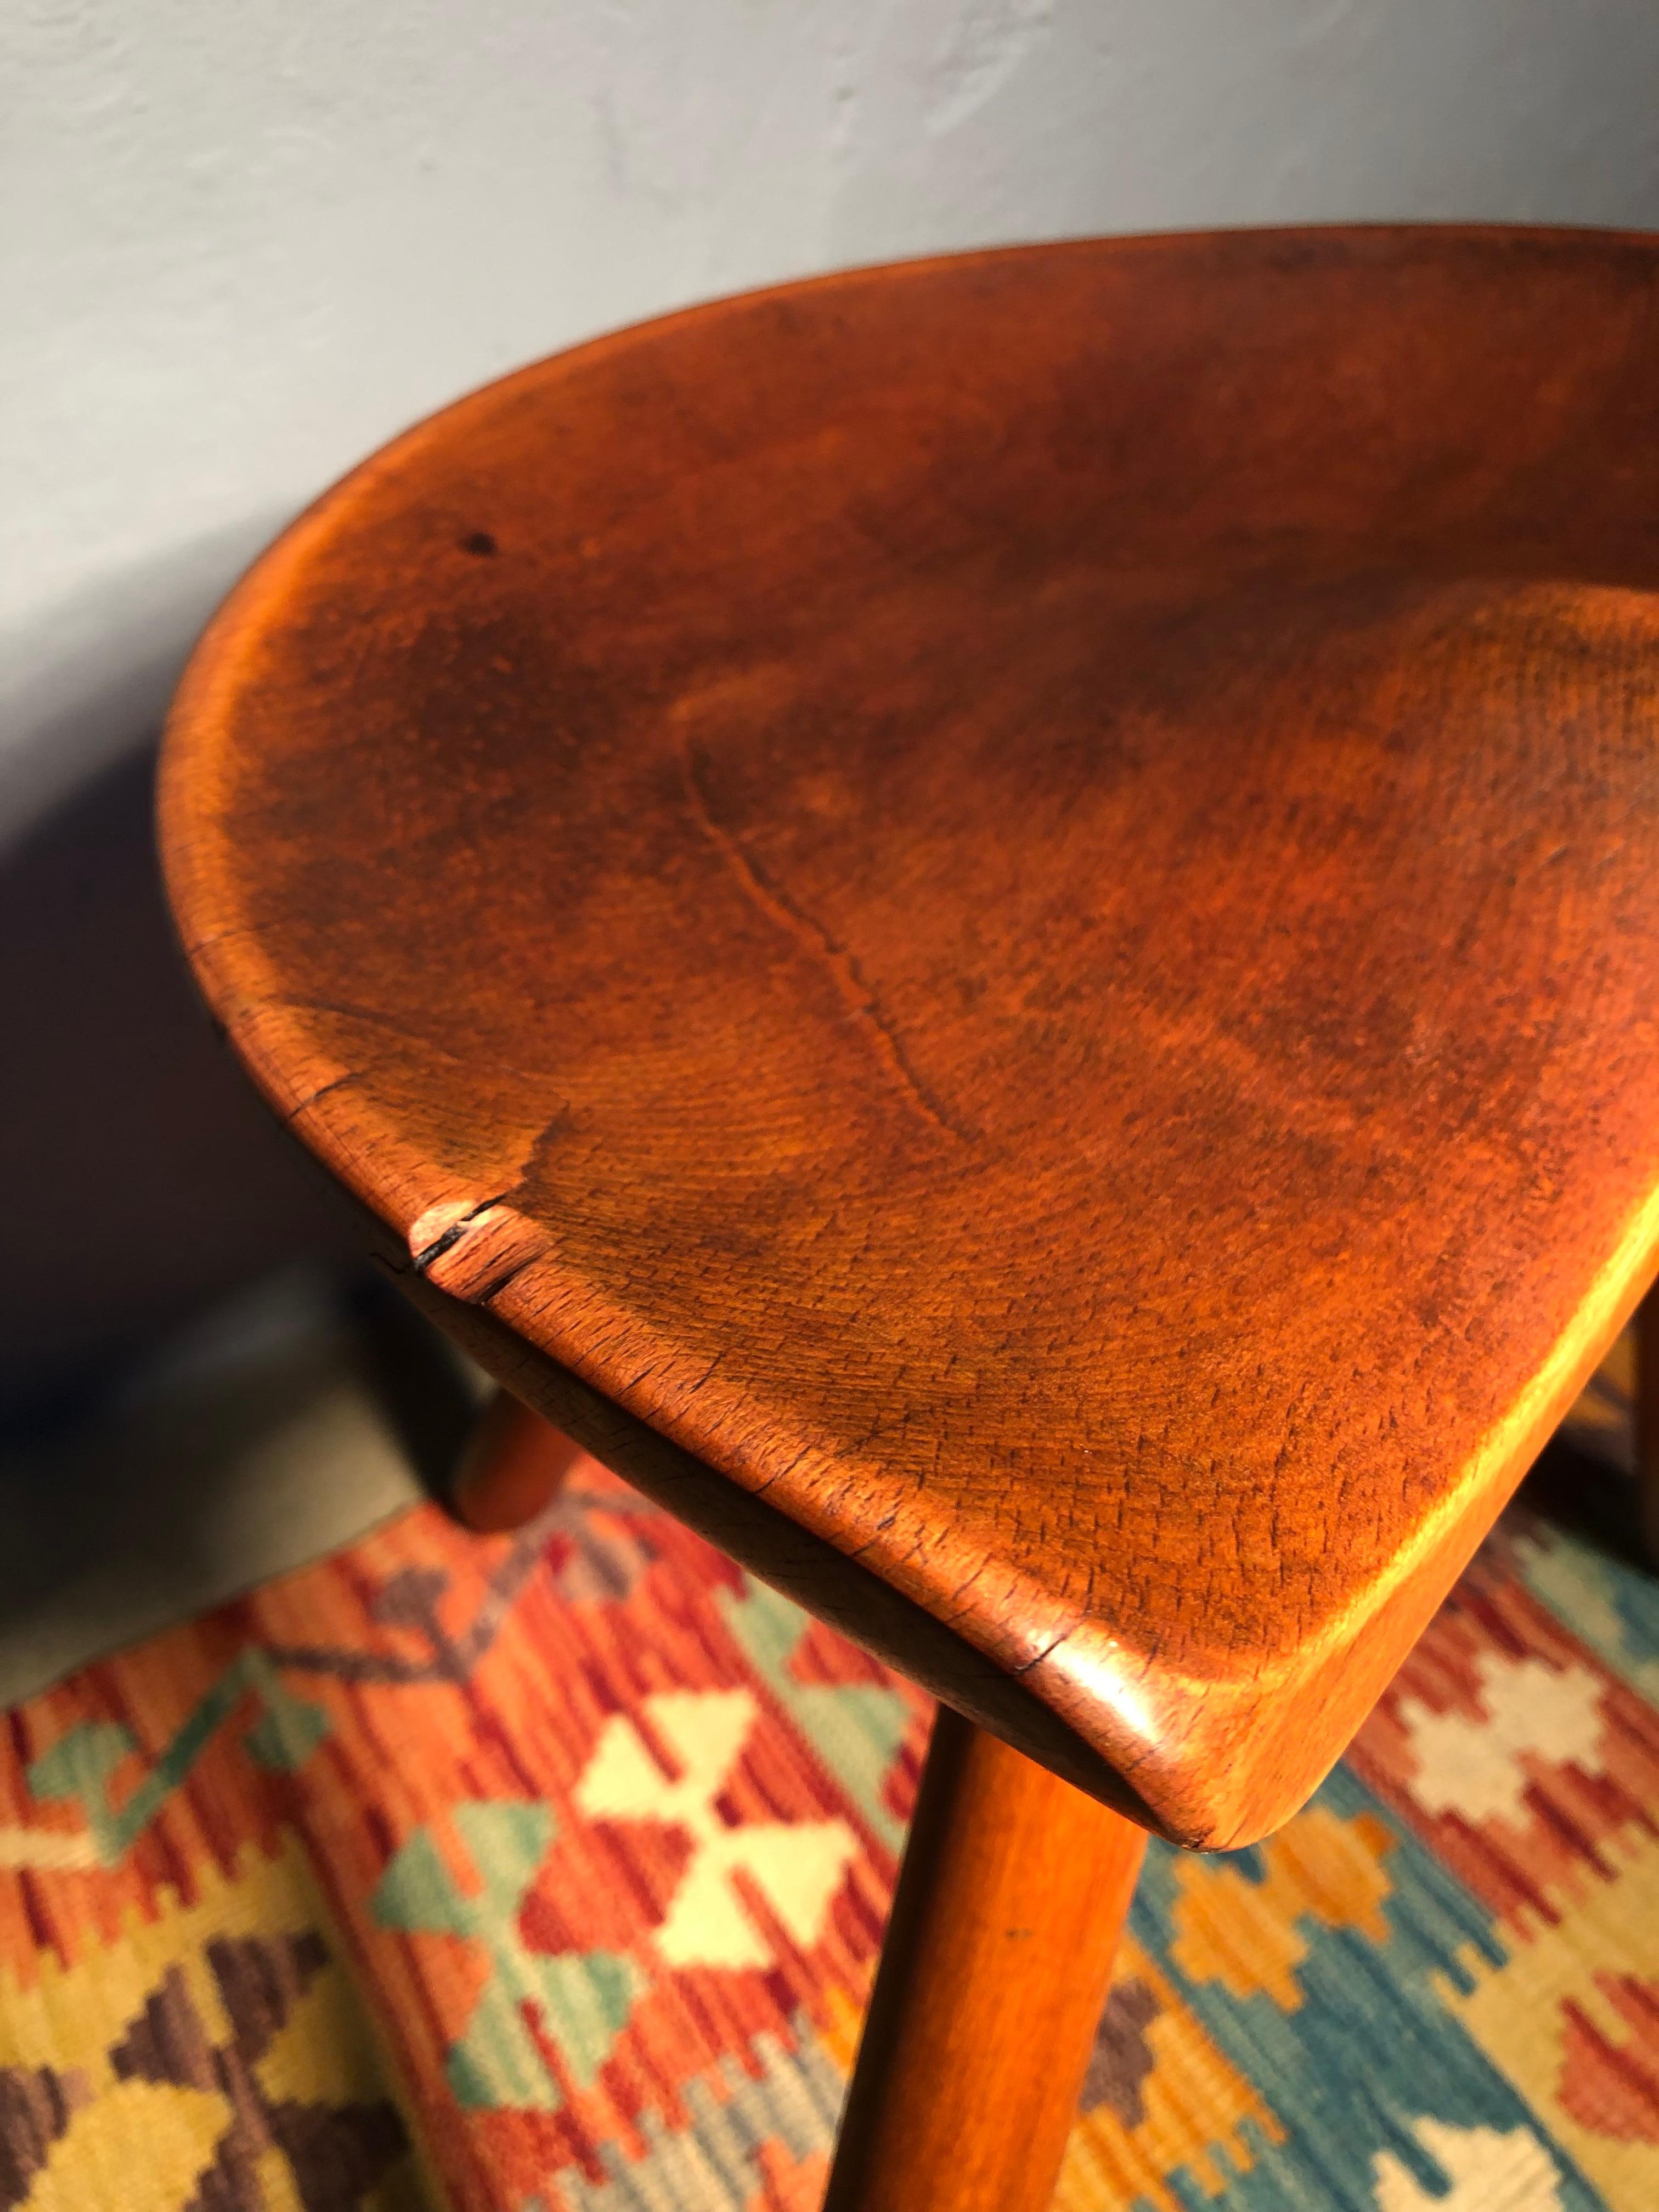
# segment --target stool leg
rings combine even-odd
[[[1109,1984],[1112,1960],[1145,1849],[1145,1832],[943,1707],[939,1710],[838,2142],[824,2212],[1048,2212]]]
[[[1659,1568],[1659,1286],[1646,1295],[1635,1315],[1635,1399],[1637,1465],[1642,1534],[1649,1564]]]
[[[452,1488],[451,1506],[457,1517],[477,1534],[513,1531],[532,1519],[550,1501],[581,1452],[578,1445],[504,1389],[498,1392],[477,1419],[464,1452]]]

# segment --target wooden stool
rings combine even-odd
[[[1650,1291],[1638,1310],[1634,1335],[1636,1356],[1635,1439],[1640,1535],[1649,1564],[1659,1569],[1659,1291]]]
[[[605,340],[508,379],[408,433],[325,498],[258,565],[209,631],[175,708],[164,772],[163,842],[179,922],[210,1003],[270,1102],[350,1195],[384,1263],[514,1394],[753,1569],[927,1686],[943,1705],[830,2194],[863,2212],[1037,2212],[1050,2193],[1146,1828],[1200,1848],[1244,1843],[1282,1823],[1327,1771],[1656,1270],[1659,1220],[1659,251],[1650,240],[1566,234],[1376,229],[1073,244],[892,267],[719,304]],[[474,1512],[513,1519],[566,1448],[505,1414],[471,1482]]]

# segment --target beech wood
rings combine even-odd
[[[163,836],[175,911],[206,992],[267,1097],[400,1249],[412,1280],[489,1321],[550,1379],[668,1464],[763,1549],[792,1523],[900,1638],[1008,1686],[993,1726],[1187,1842],[1237,1843],[1282,1821],[1325,1771],[1652,1275],[1659,1224],[1659,264],[1647,239],[1440,228],[1254,234],[1064,245],[867,271],[696,310],[524,371],[412,430],[325,498],[254,569],[198,650],[174,713],[164,771]]]
[[[943,1707],[939,1710],[842,2125],[824,2212],[1048,2212],[1108,1989],[1115,1951],[1144,1853],[1146,1833]]]

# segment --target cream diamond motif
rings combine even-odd
[[[805,1948],[818,1938],[831,1902],[859,1844],[847,1823],[839,1820],[727,1825],[716,1807],[757,1722],[757,1703],[750,1690],[659,1692],[643,1701],[647,1725],[681,1771],[677,1779],[665,1774],[638,1728],[624,1715],[607,1721],[577,1786],[574,1801],[588,1818],[681,1827],[693,1838],[693,1852],[654,1936],[658,1952],[672,1967],[764,1968],[775,1956],[773,1946],[744,1905],[737,1876],[751,1887],[793,1942]]]

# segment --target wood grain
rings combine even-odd
[[[650,1437],[834,1553],[1052,1719],[1170,1834],[1228,1844],[1282,1821],[1327,1769],[1653,1273],[1659,1229],[1659,260],[1649,240],[1443,228],[1211,235],[1025,249],[860,273],[696,310],[524,371],[413,430],[325,498],[258,565],[212,627],[178,701],[164,765],[163,842],[179,922],[210,1000],[270,1101],[403,1249],[406,1267]]]
[[[843,2118],[824,2212],[1048,2212],[1077,2109],[1117,1945],[1145,1850],[1146,1834],[942,1707],[937,1719]]]
[[[360,1208],[354,1210],[370,1250],[411,1302],[526,1406],[764,1582],[811,1611],[982,1729],[1082,1791],[1145,1826],[1158,1827],[1158,1818],[1109,1762],[1020,1681],[892,1585],[769,1504],[688,1454],[518,1336],[488,1311],[434,1290],[388,1246],[385,1231]]]

